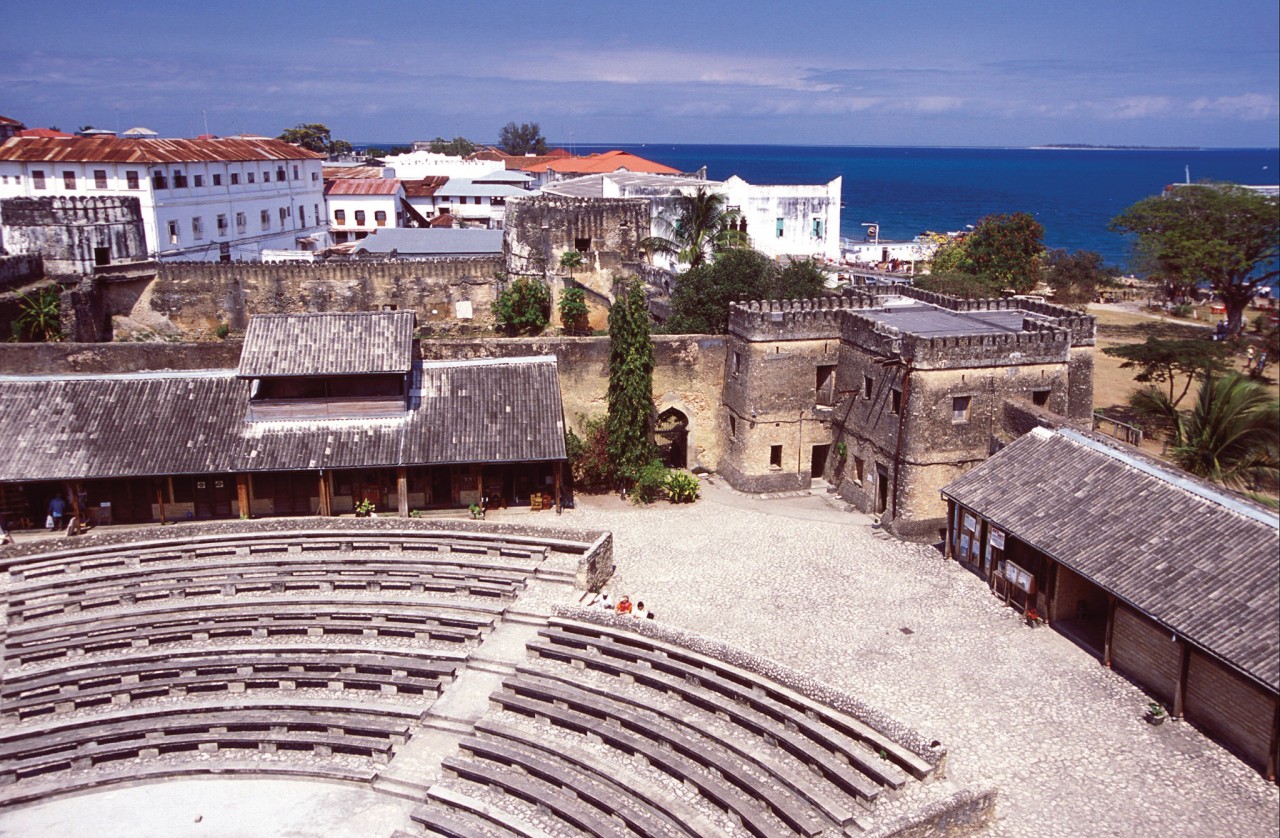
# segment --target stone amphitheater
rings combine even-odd
[[[891,588],[894,574],[943,565],[928,549],[881,540],[865,520],[829,509],[822,498],[750,499],[710,483],[695,507],[633,508],[611,499],[590,499],[561,517],[510,514],[504,521],[285,519],[115,531],[11,546],[0,551],[5,612],[0,724],[0,835],[219,836],[936,835],[1209,834],[1207,822],[1233,834],[1251,834],[1276,816],[1274,786],[1238,770],[1223,783],[1182,782],[1179,804],[1117,808],[1094,775],[1133,756],[1078,755],[1029,743],[1002,765],[999,720],[978,719],[979,736],[969,734],[968,684],[938,698],[934,676],[964,667],[963,637],[932,673],[914,661],[889,661],[861,641],[891,624],[899,642],[932,643],[927,608]],[[637,620],[582,608],[584,589],[610,574],[609,590],[649,599],[659,619]],[[1231,762],[1195,733],[1174,732],[1184,769],[1229,767]],[[1104,739],[1116,721],[1090,706]],[[1154,770],[1135,785],[1161,785],[1164,776]],[[1052,633],[1023,631],[1019,636],[1043,643]],[[991,688],[985,665],[972,678]],[[988,695],[997,714],[1005,698]]]

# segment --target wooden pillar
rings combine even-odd
[[[556,462],[554,472],[554,497],[557,514],[562,513],[562,468],[563,464],[560,462]]]
[[[168,495],[168,504],[174,504],[174,490],[173,477],[169,475],[166,480]]]
[[[1048,558],[1048,564],[1044,613],[1042,617],[1046,625],[1051,625],[1051,615],[1055,612],[1058,581],[1060,566],[1056,561]]]
[[[1175,719],[1183,718],[1185,711],[1185,696],[1188,676],[1191,651],[1191,646],[1183,639],[1178,639],[1181,651],[1178,677],[1175,685],[1172,715]]]
[[[76,525],[76,533],[80,532],[83,527],[83,511],[80,506],[78,488],[78,484],[71,481],[66,481],[66,488],[70,501],[70,505]]]
[[[319,473],[318,483],[319,495],[319,507],[318,512],[320,516],[325,517],[331,516],[331,499],[327,477],[323,469]]]
[[[1276,782],[1280,760],[1280,698],[1275,701],[1275,709],[1271,734],[1271,738],[1266,776],[1269,781]]]
[[[237,500],[241,518],[248,518],[251,514],[251,507],[249,483],[248,475],[243,473],[236,474],[237,488]]]
[[[157,485],[156,490],[156,499],[159,507],[161,524],[163,525],[167,523],[163,488]]]
[[[956,513],[956,503],[951,500],[947,500],[947,526],[944,550],[944,558],[951,561],[954,557],[954,549],[953,545],[956,534],[954,524]]]
[[[1104,639],[1103,666],[1110,668],[1112,664],[1112,652],[1114,625],[1117,601],[1113,595],[1108,594],[1108,600]]]
[[[398,467],[397,476],[398,514],[401,518],[409,518],[407,467]]]

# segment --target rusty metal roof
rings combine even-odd
[[[431,176],[416,180],[410,180],[402,181],[406,196],[412,198],[429,197],[435,194],[437,190],[450,179],[445,176]]]
[[[277,139],[141,139],[112,137],[70,138],[28,137],[12,137],[0,146],[0,160],[26,162],[111,162],[140,164],[324,159],[323,155]]]
[[[406,311],[299,314],[261,314],[251,317],[243,346],[239,368],[239,377],[301,376],[404,373],[410,369],[412,362],[412,345],[415,315],[411,309]]]
[[[401,183],[398,179],[384,178],[351,178],[334,180],[326,185],[324,191],[326,195],[368,196],[383,195],[395,195],[400,192]]]
[[[383,178],[385,168],[377,166],[323,166],[322,175],[325,181],[353,178]]]

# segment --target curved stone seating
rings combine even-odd
[[[462,644],[475,643],[494,626],[502,608],[465,599],[421,601],[361,599],[345,600],[317,597],[307,601],[256,597],[233,602],[211,601],[123,611],[111,615],[77,614],[60,620],[45,620],[11,627],[6,640],[7,659],[23,664],[61,657],[130,647],[208,640],[213,638],[342,635],[413,638]]]
[[[314,688],[438,697],[442,686],[452,681],[464,662],[463,654],[398,654],[338,647],[248,649],[232,646],[186,653],[155,653],[129,656],[115,661],[97,659],[87,663],[79,658],[61,666],[8,674],[2,692],[4,713],[22,719],[108,704],[120,705],[146,698],[216,692],[240,692],[258,689],[297,689]]]
[[[234,596],[247,593],[268,593],[399,590],[414,593],[454,593],[498,599],[513,599],[523,587],[532,571],[438,562],[427,564],[412,558],[399,561],[380,561],[340,554],[322,556],[218,559],[211,565],[174,567],[172,563],[56,577],[17,584],[10,589],[8,613],[11,622],[23,622],[62,614],[162,600],[201,596]]]

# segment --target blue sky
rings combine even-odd
[[[282,2],[278,0],[6,3],[0,28],[0,113],[36,126],[151,127],[166,136],[191,136],[204,132],[273,134],[299,122],[325,122],[337,137],[370,142],[462,135],[491,142],[506,122],[537,121],[551,142],[678,142],[885,145],[1022,145],[1065,143],[1275,147],[1280,129],[1280,17],[1275,0],[1078,0],[1072,3],[991,2],[764,2],[760,0],[611,2]]]

